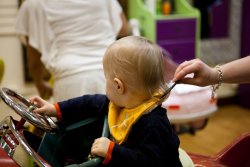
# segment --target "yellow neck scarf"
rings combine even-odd
[[[157,103],[159,100],[159,96],[153,96],[155,97],[136,107],[131,109],[121,108],[117,107],[116,105],[111,102],[109,104],[108,123],[110,131],[110,132],[112,136],[118,144],[122,144],[126,140],[131,129],[134,123],[144,114],[151,111],[153,108]]]

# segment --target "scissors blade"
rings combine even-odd
[[[161,103],[162,103],[171,91],[176,85],[177,83],[178,85],[178,81],[177,81],[173,83],[163,95],[161,98],[162,99],[158,102]]]

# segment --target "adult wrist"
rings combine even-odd
[[[216,74],[217,76],[216,83],[212,85],[212,90],[211,99],[212,99],[216,98],[213,96],[215,96],[215,92],[219,89],[223,81],[223,72],[219,64],[214,67],[214,68],[217,74]]]

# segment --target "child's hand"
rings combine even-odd
[[[32,103],[39,108],[36,108],[38,109],[33,110],[33,112],[38,113],[42,115],[48,115],[46,116],[56,117],[57,115],[56,109],[55,109],[54,105],[48,102],[37,96],[36,96],[34,97],[33,97],[29,99],[31,103]]]
[[[95,139],[94,143],[92,145],[91,150],[91,154],[97,156],[99,156],[105,158],[107,154],[109,145],[110,144],[110,140],[108,138],[104,137],[100,137],[100,138]]]

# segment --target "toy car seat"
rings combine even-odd
[[[54,167],[60,166],[75,167],[93,167],[98,165],[103,160],[99,157],[89,158],[90,149],[94,140],[95,139],[101,136],[109,137],[109,131],[107,121],[107,116],[105,116],[104,120],[101,118],[88,118],[82,121],[78,122],[74,124],[66,123],[59,125],[60,129],[58,133],[54,134],[45,134],[45,135],[38,150],[38,154],[45,159],[48,163]]]

